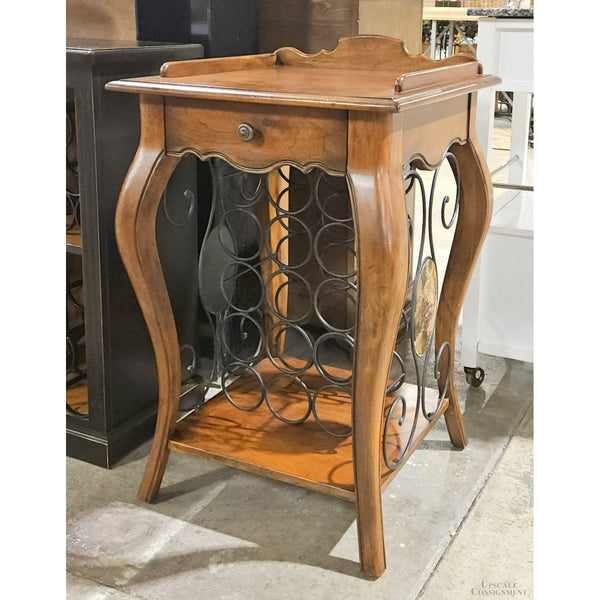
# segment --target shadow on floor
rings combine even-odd
[[[256,569],[274,570],[269,577],[278,582],[277,564],[316,567],[325,571],[362,579],[356,549],[355,530],[346,535],[355,523],[354,505],[319,493],[175,453],[171,454],[164,483],[154,505],[122,503],[133,501],[148,450],[147,444],[131,454],[112,472],[95,471],[92,483],[83,474],[77,481],[82,490],[80,498],[94,508],[80,510],[69,526],[68,563],[71,572],[106,585],[128,590],[130,586],[162,586],[161,580],[189,576],[195,580],[234,564],[257,563]],[[421,443],[420,451],[431,452],[429,466],[410,468],[404,479],[412,496],[403,506],[403,511],[386,512],[386,529],[396,530],[395,520],[424,512],[432,495],[461,498],[467,493],[476,495],[484,470],[496,463],[490,459],[518,429],[532,403],[532,365],[514,361],[494,359],[497,369],[489,369],[490,377],[481,389],[468,388],[464,381],[458,382],[459,396],[465,398],[465,422],[472,444],[469,465],[454,452],[441,423],[437,433]],[[444,536],[454,517],[449,513],[435,525]],[[431,553],[438,550],[424,543],[423,555],[417,561],[431,560]],[[83,485],[102,484],[102,493],[87,492]],[[401,488],[390,489],[390,503],[396,503]],[[401,533],[416,541],[415,532],[402,526]],[[452,464],[447,477],[432,477],[437,472],[446,472]],[[402,565],[401,556],[394,556],[397,563]],[[387,552],[404,552],[392,547]]]

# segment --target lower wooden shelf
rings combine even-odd
[[[82,255],[82,239],[81,232],[78,228],[74,228],[74,229],[66,231],[66,250],[72,254]]]
[[[83,416],[87,416],[89,412],[88,388],[86,382],[82,382],[66,389],[66,401],[69,407]]]
[[[264,401],[257,409],[245,411],[233,406],[222,392],[197,410],[178,422],[168,447],[175,451],[207,458],[240,469],[350,500],[355,499],[352,445],[352,436],[334,437],[324,431],[312,414],[303,424],[293,425],[282,422],[274,416]],[[290,420],[300,419],[307,412],[308,402],[306,391],[293,379],[280,374],[268,361],[263,361],[255,368],[269,388],[269,401],[279,414]],[[331,430],[341,431],[351,423],[351,400],[349,395],[340,390],[330,389],[328,393],[319,395],[316,405],[319,420]],[[409,438],[414,419],[417,391],[416,386],[405,383],[400,390],[406,401],[406,419],[401,427],[395,422],[389,429],[387,439],[388,455],[392,459],[400,454],[400,440],[404,445]],[[243,376],[227,388],[231,398],[243,406],[250,406],[251,387],[256,387],[256,378]],[[447,408],[448,402],[446,398],[431,423],[419,413],[411,445],[403,458],[403,463]],[[309,389],[316,390],[327,384],[313,366],[300,376]],[[425,403],[429,411],[437,406],[437,390],[426,389]],[[400,469],[389,470],[382,461],[382,490]],[[385,416],[396,396],[388,396],[384,412]],[[252,396],[255,405],[261,395]],[[342,372],[336,369],[336,377]]]

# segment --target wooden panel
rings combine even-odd
[[[359,0],[359,34],[376,34],[389,36],[404,41],[408,50],[413,53],[421,54],[422,50],[422,28],[423,0]]]
[[[302,425],[290,425],[282,422],[273,416],[265,404],[252,411],[243,411],[233,406],[222,393],[178,423],[169,444],[171,450],[211,459],[230,466],[350,500],[354,500],[354,477],[352,459],[352,437],[341,438],[328,435],[311,416]],[[284,383],[274,391],[270,387],[269,400],[288,419],[300,418],[307,410],[307,397],[299,388],[291,389],[288,379],[281,377]],[[347,426],[350,422],[351,403],[349,396],[332,394],[319,399],[318,410],[319,418],[330,426]],[[255,404],[258,398],[252,377],[242,377],[228,388],[233,399],[240,404],[249,406]],[[408,440],[416,398],[416,387],[405,383],[403,389],[407,404],[407,418],[404,427],[394,429],[388,441],[392,446],[397,439]],[[309,389],[317,389],[325,383],[314,367],[301,376]],[[278,370],[266,359],[256,367],[264,381],[276,375]],[[420,441],[435,423],[421,418],[417,425],[414,441]],[[399,469],[392,472],[382,466],[382,486],[386,486]],[[348,373],[340,369],[327,368],[334,376],[345,377]],[[429,402],[437,403],[437,391],[428,390]],[[388,397],[386,404],[390,405],[394,397]],[[392,447],[390,454],[393,459],[395,453]],[[406,461],[410,455],[411,450],[404,456]]]
[[[291,0],[285,3],[277,0],[260,0],[259,44],[261,52],[269,52],[283,46],[293,46],[305,52],[317,52],[322,49],[333,49],[340,38],[358,34],[378,34],[396,38],[404,41],[411,52],[421,53],[422,18],[423,0]]]
[[[201,63],[187,63],[181,66],[183,76],[152,76],[109,82],[105,88],[109,90],[203,99],[216,99],[256,104],[261,103],[356,110],[376,110],[395,112],[414,105],[441,101],[453,96],[462,95],[499,82],[498,78],[480,75],[480,66],[473,56],[463,54],[436,61],[422,55],[412,54],[406,50],[403,43],[391,38],[373,35],[341,39],[334,50],[308,54],[293,48],[281,48],[275,52],[276,64],[272,64],[269,56],[241,59],[215,59],[206,73]],[[166,74],[177,69],[177,65],[170,65],[164,69]]]
[[[352,70],[361,74],[357,79],[346,73],[340,73],[338,77],[353,80],[354,84],[361,87],[366,87],[361,82],[363,74],[375,71],[388,72],[396,77],[406,73],[428,69],[438,69],[445,66],[471,61],[475,61],[475,57],[451,57],[439,60],[434,60],[417,53],[411,53],[407,50],[403,41],[374,34],[340,39],[336,47],[332,51],[324,50],[314,54],[306,54],[294,48],[282,48],[276,51],[278,64],[294,66],[309,67],[319,69]]]
[[[160,73],[161,77],[182,77],[182,76],[217,73],[229,70],[244,70],[274,65],[276,58],[274,54],[261,54],[263,55],[240,56],[221,58],[195,59],[183,61],[177,61],[164,63],[161,68]]]
[[[340,38],[358,34],[358,0],[285,0],[260,0],[259,7],[259,52],[271,52],[283,46],[293,46],[305,52],[317,52],[322,49],[333,49]]]
[[[282,264],[288,264],[289,258],[289,242],[284,241],[288,235],[289,219],[281,217],[278,221],[274,221],[268,229],[267,243],[262,245],[260,253],[261,265],[260,269],[266,291],[264,305],[265,330],[269,331],[277,323],[277,318],[269,306],[279,307],[283,314],[287,314],[288,308],[288,295],[287,276],[273,259],[271,253],[276,252]],[[268,174],[268,191],[271,198],[284,211],[289,211],[289,189],[290,169],[288,165],[272,171]],[[264,225],[279,216],[277,208],[269,201],[259,202],[256,208],[259,219]],[[267,340],[271,353],[276,356],[284,350],[285,332],[278,339],[278,343],[274,345],[273,340]],[[278,296],[278,289],[283,286]]]
[[[325,210],[339,218],[348,220],[330,228],[318,244],[319,249],[327,248],[326,254],[322,257],[330,274],[323,270],[316,258],[317,250],[311,254],[307,262],[296,269],[297,273],[310,281],[313,291],[334,272],[341,275],[356,272],[355,243],[348,243],[348,239],[354,237],[349,228],[356,230],[352,218],[352,209],[346,177],[329,177],[324,175],[317,186],[319,202],[311,202],[309,196],[312,192],[309,186],[303,185],[305,179],[295,170],[291,175],[291,186],[290,205],[293,210],[300,210],[303,206],[302,218],[306,224],[323,222],[324,216],[322,209],[325,203]],[[320,293],[318,302],[319,312],[326,322],[340,329],[351,329],[355,324],[356,298],[351,291],[346,299],[340,294]],[[313,299],[310,292],[301,286],[297,286],[290,291],[290,303],[298,302],[301,307],[311,303]],[[292,256],[292,264],[300,264],[306,255],[306,248],[301,244],[295,245],[293,239],[289,249]],[[307,323],[320,329],[323,325],[314,310]],[[354,302],[349,298],[354,296]]]
[[[67,246],[72,246],[82,248],[82,239],[80,231],[66,231],[66,242]]]
[[[100,3],[95,0],[66,0],[66,32],[68,38],[84,38],[122,40],[135,40],[137,36],[135,5],[135,0],[104,0]]]
[[[171,153],[179,153],[188,148],[195,148],[201,157],[216,156],[226,157],[233,165],[252,170],[266,170],[274,165],[289,162],[295,166],[318,165],[337,172],[345,172],[346,148],[346,113],[342,111],[329,111],[298,107],[266,107],[254,104],[205,102],[200,106],[192,100],[181,98],[165,98],[165,107],[167,128],[166,137],[167,150]],[[249,123],[255,130],[255,138],[248,142],[240,141],[237,130],[240,123]]]
[[[468,96],[461,96],[452,99],[407,110],[399,115],[394,116],[394,127],[403,130],[402,147],[404,164],[416,154],[423,157],[427,165],[435,165],[440,161],[451,140],[466,141],[468,133]]]
[[[84,382],[66,389],[66,403],[74,410],[82,414],[88,415],[89,411],[88,390],[87,386]]]
[[[295,66],[279,66],[270,68],[257,68],[239,71],[226,71],[214,74],[182,76],[173,78],[153,76],[109,82],[105,88],[109,90],[170,96],[225,100],[249,103],[283,104],[297,106],[383,110],[391,112],[396,111],[397,107],[393,100],[394,86],[398,73],[389,71],[354,70],[351,77],[334,68],[308,73],[306,68]]]
[[[396,87],[397,91],[402,92],[417,90],[433,86],[439,87],[444,85],[453,84],[463,81],[475,78],[481,72],[481,65],[473,60],[472,55],[466,54],[457,54],[456,59],[465,58],[464,64],[459,63],[442,67],[408,73],[402,75],[397,83]]]
[[[350,71],[351,65],[343,70],[332,63],[328,68],[321,68],[315,61],[303,59],[306,55],[298,55],[294,50],[285,53],[286,66],[230,71],[199,76],[185,76],[172,79],[157,78],[162,84],[174,87],[187,84],[235,90],[246,90],[248,96],[261,92],[269,93],[273,96],[293,93],[300,97],[309,96],[327,103],[327,98],[333,95],[354,98],[355,102],[369,98],[375,100],[386,97],[393,97],[395,80],[401,73],[393,70],[382,70],[374,71],[367,67]],[[289,67],[287,61],[292,55],[299,57],[299,63]],[[309,76],[306,68],[313,68]],[[277,54],[282,58],[284,49]],[[333,55],[328,53],[323,58]]]

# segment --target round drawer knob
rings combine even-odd
[[[251,141],[255,135],[255,131],[253,127],[249,124],[245,123],[241,123],[237,129],[238,135],[241,140],[245,142]]]

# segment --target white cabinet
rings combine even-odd
[[[495,203],[495,212],[481,257],[479,300],[481,318],[479,326],[478,352],[533,362],[533,193],[521,191],[506,191]]]
[[[474,370],[478,366],[477,353],[481,352],[533,362],[533,191],[522,191],[526,180],[529,132],[533,86],[533,19],[481,18],[478,23],[478,42],[477,57],[486,72],[501,76],[503,82],[497,86],[479,91],[477,103],[477,134],[484,153],[489,161],[494,123],[495,91],[513,92],[513,102],[508,183],[515,187],[505,191],[495,199],[491,227],[464,303],[461,360],[473,385],[480,385],[482,373]]]

